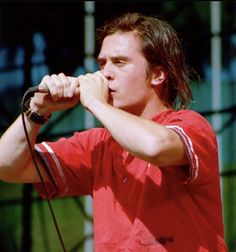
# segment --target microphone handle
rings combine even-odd
[[[44,93],[48,93],[48,90],[46,89],[44,89],[38,86],[34,86],[36,87],[32,87],[28,89],[28,92],[31,93],[37,93],[35,92]]]

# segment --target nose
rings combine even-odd
[[[105,77],[109,80],[115,79],[114,78],[114,70],[113,72],[112,67],[110,63],[108,62],[105,63],[107,64],[104,64],[101,70],[101,71]]]

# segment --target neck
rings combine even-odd
[[[151,99],[146,103],[141,106],[133,108],[128,108],[130,109],[124,108],[125,111],[140,117],[143,118],[150,120],[155,116],[158,114],[171,108],[163,104],[163,102],[155,97],[154,99]]]
[[[144,109],[140,115],[140,117],[151,120],[153,117],[160,113],[169,109],[170,109],[170,108],[164,105],[160,100],[157,100],[153,102],[150,102],[146,105]]]

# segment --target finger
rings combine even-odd
[[[105,81],[107,81],[107,79],[104,74],[100,71],[97,71],[93,74],[99,77]]]
[[[85,76],[87,75],[80,75],[77,77],[79,84],[80,88],[84,83],[85,82],[89,79]]]
[[[57,93],[57,89],[55,84],[52,79],[49,75],[46,75],[42,80],[39,86],[43,88],[44,89],[48,90],[48,91],[50,94],[53,99],[55,97]]]
[[[70,84],[71,84],[69,79],[67,79],[69,78],[65,76],[64,73],[61,73],[57,76],[59,77],[61,82],[63,86],[63,97],[66,98],[68,97],[68,95]]]
[[[73,97],[74,95],[79,93],[78,89],[79,85],[79,81],[78,78],[72,77],[67,77],[70,82],[70,85],[68,89],[68,97]]]
[[[83,77],[94,80],[95,78],[95,77],[94,73],[85,73],[87,74],[81,76],[85,76]]]
[[[58,75],[54,74],[50,76],[52,77],[51,78],[54,83],[54,84],[56,87],[55,99],[60,98],[62,98],[64,95],[64,87],[63,82],[62,82],[60,77]]]
[[[47,83],[49,78],[50,78],[49,75],[45,75],[41,81],[39,85],[40,89],[50,90],[49,89],[49,87]]]

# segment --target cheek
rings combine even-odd
[[[145,72],[141,71],[135,71],[133,72],[129,74],[129,72],[126,76],[126,78],[125,82],[130,84],[132,86],[140,87],[145,85],[147,76]]]
[[[145,68],[141,68],[137,69],[138,67],[132,68],[134,67],[125,69],[125,71],[119,71],[119,73],[117,73],[116,77],[118,88],[120,93],[128,95],[140,95],[140,93],[145,92],[145,90],[147,87],[147,73],[145,70]]]
[[[135,82],[131,83],[130,82],[128,86],[122,90],[123,95],[124,99],[125,100],[130,102],[131,103],[138,103],[146,98],[147,91],[145,87],[145,83],[141,82],[137,80]]]

